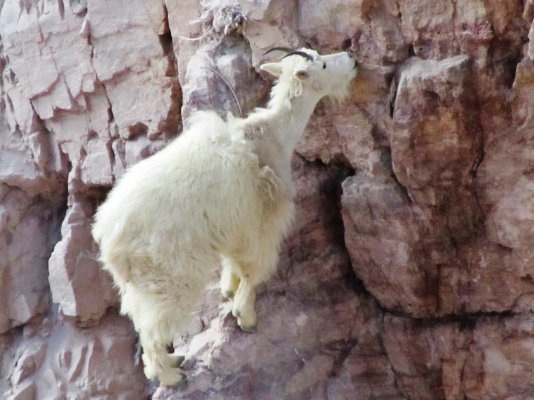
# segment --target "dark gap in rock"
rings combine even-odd
[[[323,184],[319,192],[329,199],[329,207],[331,207],[331,213],[332,222],[330,225],[330,235],[335,238],[334,242],[338,244],[343,250],[347,259],[347,263],[341,263],[339,266],[342,277],[344,283],[352,292],[362,294],[366,297],[373,299],[378,303],[373,295],[369,292],[352,267],[349,254],[345,242],[345,230],[342,215],[342,205],[341,201],[342,195],[342,182],[346,180],[349,176],[354,176],[356,172],[354,169],[348,167],[344,164],[336,164],[331,163],[327,165],[318,160],[312,163],[328,170],[331,178]]]
[[[68,199],[69,195],[68,184],[68,176],[72,168],[72,164],[67,154],[62,151],[60,146],[56,143],[58,150],[59,157],[64,158],[66,163],[66,170],[65,174],[58,175],[55,182],[55,189],[53,193],[49,194],[42,193],[37,196],[35,200],[35,204],[42,203],[46,203],[50,213],[47,221],[42,221],[42,224],[47,224],[47,238],[49,249],[45,257],[47,261],[49,260],[58,242],[62,239],[61,228],[62,224],[65,219],[68,208]],[[48,296],[47,305],[36,317],[35,321],[35,326],[40,325],[45,317],[53,314],[54,318],[58,315],[54,303],[51,302],[52,296],[50,285],[47,279],[46,284],[46,295]],[[46,129],[46,133],[50,133]]]
[[[87,13],[87,0],[69,0],[70,10],[71,8],[72,13],[82,18],[84,18]],[[66,0],[61,0],[64,1]]]
[[[479,167],[482,163],[485,157],[485,148],[484,134],[480,134],[480,140],[481,142],[478,150],[478,154],[476,158],[474,160],[471,168],[469,172],[469,174],[473,180],[476,177],[478,170]]]
[[[14,106],[11,99],[7,93],[5,96],[6,101],[6,105],[9,109],[12,115],[15,115]],[[18,124],[17,122],[14,128],[15,132],[12,133],[19,132],[20,132],[20,128]],[[1,111],[3,111],[2,109]],[[33,105],[32,106],[33,108]]]
[[[390,79],[391,79],[389,83],[389,91],[388,95],[389,107],[389,114],[391,119],[393,119],[395,110],[395,106],[397,94],[397,88],[398,90],[397,84],[398,80],[394,73],[392,75]]]
[[[351,51],[352,45],[352,40],[351,38],[347,38],[345,39],[344,39],[341,45],[341,49],[345,51]]]
[[[129,136],[129,140],[133,140],[138,137],[141,136],[146,136],[148,132],[148,126],[142,122],[138,121],[140,122],[135,123],[135,124],[128,127]]]
[[[165,76],[171,78],[171,105],[166,119],[158,126],[158,130],[162,132],[165,136],[165,138],[173,137],[177,135],[181,127],[179,126],[180,116],[180,112],[182,105],[182,93],[178,77],[178,71],[177,58],[174,49],[174,45],[168,19],[168,11],[165,5],[163,5],[164,13],[164,24],[163,33],[158,36],[164,55],[167,57],[168,63]]]
[[[371,298],[375,300],[377,304],[379,304],[375,297],[368,291],[363,282],[356,274],[353,269],[351,264],[349,268],[345,269],[343,277],[345,285],[353,292],[356,293],[363,294],[367,297]]]
[[[345,247],[344,240],[345,235],[343,222],[341,216],[341,211],[342,207],[341,202],[342,191],[341,184],[345,179],[354,173],[353,169],[348,168],[345,163],[337,164],[337,163],[326,165],[319,161],[315,163],[322,166],[320,167],[327,169],[329,174],[329,179],[324,182],[319,189],[320,195],[332,204],[331,215],[332,224],[330,225],[332,228],[331,235],[335,238],[335,242]]]
[[[87,136],[88,141],[98,138],[98,135],[96,131],[91,129],[91,130],[88,131]]]
[[[108,97],[108,100],[109,106],[107,110],[108,114],[108,122],[110,123],[115,121],[114,115],[111,104]],[[107,94],[106,95],[107,97]]]
[[[33,113],[32,120],[33,124],[35,124],[35,130],[44,132],[49,133],[43,121],[35,109],[35,108],[31,100],[30,101],[30,105],[32,109]]]
[[[393,163],[391,151],[391,147],[388,147],[383,150],[381,159],[391,172],[390,176],[393,181],[397,184],[397,186],[402,194],[404,199],[410,204],[413,204],[413,200],[409,193],[408,189],[400,182],[395,172],[393,167]]]
[[[106,142],[106,147],[112,168],[116,165],[116,158],[115,153],[113,149],[113,145],[114,139],[110,139],[110,140]]]
[[[333,359],[333,363],[332,368],[329,375],[330,378],[334,378],[338,376],[339,372],[346,360],[350,355],[352,351],[357,344],[357,340],[341,340],[337,345],[337,349],[335,349],[337,354]]]
[[[507,69],[508,73],[506,79],[506,86],[507,88],[512,89],[514,82],[515,82],[518,64],[522,61],[523,57],[522,54],[518,53],[519,54],[512,55],[509,57],[505,64],[505,68]]]
[[[9,82],[16,85],[17,83],[18,85],[18,79],[15,73],[12,69],[8,69],[8,71],[4,76],[5,79]]]
[[[108,105],[109,103],[108,112],[108,122],[111,123],[115,121],[115,115],[113,113],[113,108],[111,107],[111,103],[108,97]],[[106,96],[107,98],[107,94],[106,92]]]
[[[107,186],[98,185],[94,185],[87,188],[84,192],[84,196],[86,200],[92,208],[93,214],[97,209],[105,200],[109,191],[112,189]]]
[[[63,0],[57,0],[58,10],[61,18],[63,21],[65,14],[65,9],[64,5]]]
[[[423,90],[423,97],[425,101],[428,105],[428,107],[434,110],[435,109],[440,105],[440,98],[438,94],[433,91],[429,90]]]
[[[467,312],[460,314],[447,314],[438,316],[424,317],[415,317],[399,310],[393,310],[385,309],[381,307],[381,308],[385,315],[401,318],[408,319],[413,323],[416,328],[434,328],[437,326],[451,324],[459,324],[462,329],[471,329],[475,327],[478,321],[483,320],[492,320],[490,319],[501,320],[507,318],[511,318],[524,315],[534,316],[534,313],[530,312],[515,312],[507,310],[503,311],[487,311]]]
[[[522,46],[511,41],[496,39],[490,42],[488,50],[488,60],[490,61],[495,74],[499,77],[504,80],[504,84],[507,89],[511,89],[515,80],[517,66],[523,58],[522,50]]]
[[[164,55],[168,58],[169,64],[166,72],[166,76],[173,77],[177,76],[177,62],[176,55],[174,52],[174,47],[173,40],[169,24],[168,17],[168,13],[167,6],[163,5],[164,16],[163,23],[164,21],[163,33],[158,36]]]
[[[158,36],[158,38],[162,47],[163,51],[169,62],[164,76],[171,77],[176,77],[177,73],[177,65],[176,58],[173,47],[173,42],[171,33],[168,30],[167,32]]]

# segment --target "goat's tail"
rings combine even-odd
[[[92,231],[93,236],[100,248],[100,255],[99,259],[102,265],[103,269],[108,271],[112,276],[115,283],[121,290],[131,279],[131,270],[130,261],[128,257],[129,252],[123,248],[125,245],[120,224],[116,224],[113,229],[108,235],[104,233],[104,229],[98,221],[93,224]]]

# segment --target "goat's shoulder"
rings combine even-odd
[[[226,122],[215,112],[206,110],[204,111],[197,111],[191,114],[184,122],[184,131],[181,136],[187,137],[189,136],[204,137],[204,136],[211,137],[215,137],[227,134],[228,132],[228,127]]]

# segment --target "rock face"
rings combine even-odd
[[[534,170],[534,1],[379,0],[284,1],[194,0],[65,1],[0,0],[0,254],[0,397],[8,399],[334,399],[534,399]],[[271,82],[257,73],[265,51],[274,46],[296,47],[307,43],[325,53],[350,48],[363,64],[346,103],[335,104],[326,98],[315,111],[293,162],[297,193],[297,223],[284,245],[277,275],[257,290],[258,332],[241,333],[215,288],[210,289],[188,336],[175,338],[175,347],[187,355],[188,385],[181,389],[162,388],[145,380],[136,350],[136,336],[129,320],[119,316],[117,297],[109,277],[98,267],[98,251],[89,234],[92,213],[127,167],[159,150],[181,131],[184,119],[198,108],[242,115],[265,102]]]

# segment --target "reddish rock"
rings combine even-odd
[[[366,0],[244,2],[240,0],[31,1],[4,0],[0,6],[0,255],[0,397],[8,399],[60,398],[177,399],[233,398],[238,399],[533,399],[532,312],[534,308],[533,157],[534,1]],[[97,250],[89,235],[92,211],[127,167],[164,147],[181,129],[184,117],[198,109],[214,109],[222,115],[245,113],[264,102],[271,82],[257,72],[259,64],[282,54],[262,54],[271,47],[312,45],[322,52],[351,48],[360,62],[360,70],[346,102],[339,104],[324,100],[316,109],[294,161],[298,206],[295,228],[284,244],[278,275],[258,289],[258,332],[249,335],[238,330],[214,283],[186,338],[175,337],[176,350],[188,355],[189,387],[170,390],[145,381],[140,364],[134,362],[136,336],[128,319],[116,316],[116,301],[108,276],[97,267]]]
[[[418,399],[452,399],[475,398],[493,399],[504,398],[528,398],[532,396],[532,370],[525,366],[531,364],[533,357],[531,346],[534,334],[531,315],[527,315],[504,318],[487,317],[483,318],[470,317],[462,320],[430,325],[400,317],[386,317],[384,327],[384,345],[397,377],[397,386],[404,397]]]
[[[364,283],[367,289],[389,310],[404,311],[419,317],[431,315],[438,311],[437,270],[435,266],[443,256],[440,251],[440,245],[431,235],[432,225],[423,211],[419,208],[412,207],[409,199],[401,187],[393,181],[382,181],[363,174],[347,179],[343,184],[342,212],[345,229],[345,240],[355,272]]]

